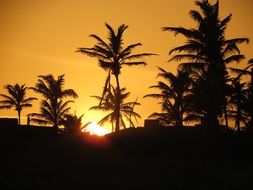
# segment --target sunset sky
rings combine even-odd
[[[156,83],[157,65],[169,71],[175,72],[177,63],[168,63],[169,58],[168,51],[174,47],[183,43],[185,38],[176,37],[171,33],[161,31],[162,26],[174,26],[195,27],[194,23],[189,16],[189,11],[196,8],[193,0],[179,0],[175,1],[167,0],[128,0],[124,1],[116,0],[99,0],[95,1],[81,0],[0,0],[0,83],[0,93],[5,93],[2,85],[19,83],[34,87],[38,75],[52,74],[56,77],[65,73],[66,88],[73,88],[78,93],[79,97],[72,106],[72,113],[76,112],[78,116],[84,114],[84,123],[92,120],[97,122],[101,117],[101,113],[87,110],[98,103],[90,95],[101,95],[102,89],[107,73],[98,67],[97,60],[75,52],[78,47],[92,47],[95,41],[88,36],[93,33],[105,38],[108,34],[104,24],[106,22],[116,29],[120,24],[126,23],[129,27],[124,34],[124,45],[140,42],[144,45],[135,52],[148,52],[160,54],[157,56],[149,57],[145,59],[148,65],[128,68],[123,68],[120,78],[121,87],[125,87],[132,93],[128,100],[133,102],[137,97],[141,105],[135,109],[143,117],[137,125],[143,125],[143,121],[153,112],[160,110],[155,99],[143,99],[144,95],[153,92],[148,87]],[[253,40],[253,0],[220,0],[221,19],[232,13],[232,20],[228,26],[226,38],[247,37]],[[240,46],[242,53],[246,55],[245,64],[253,55],[253,43]],[[39,101],[36,101],[33,108],[25,109],[21,115],[25,117],[29,113],[39,111]],[[16,117],[17,113],[12,110],[0,110],[0,117]],[[36,94],[29,92],[29,96],[40,97]],[[21,123],[26,124],[26,118]]]

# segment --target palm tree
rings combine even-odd
[[[14,108],[18,113],[18,123],[20,126],[21,111],[24,109],[22,108],[32,107],[31,101],[36,100],[38,99],[33,97],[27,98],[26,97],[26,93],[28,89],[25,85],[26,84],[20,85],[19,84],[11,85],[9,84],[3,87],[7,90],[7,91],[9,95],[1,94],[0,93],[0,97],[4,99],[0,101],[0,109],[9,109]]]
[[[78,48],[76,51],[89,56],[98,58],[99,66],[105,70],[110,74],[114,75],[116,82],[116,94],[115,98],[114,110],[116,122],[115,127],[115,131],[118,131],[120,127],[120,89],[119,74],[120,76],[122,66],[127,65],[125,66],[146,65],[145,61],[134,61],[134,60],[146,57],[155,54],[147,53],[133,54],[132,52],[134,48],[142,45],[141,43],[137,43],[129,45],[125,48],[123,46],[123,33],[128,27],[127,25],[123,24],[118,27],[117,31],[114,31],[110,25],[106,23],[105,25],[109,32],[108,39],[107,37],[108,42],[105,41],[97,35],[91,33],[90,37],[94,38],[97,42],[92,48]],[[109,84],[107,80],[105,87],[106,90]],[[105,95],[103,93],[102,97]]]
[[[63,119],[61,124],[64,126],[64,130],[66,134],[77,134],[81,132],[82,124],[82,119],[83,115],[82,115],[79,117],[78,117],[75,115],[70,114],[66,114]]]
[[[244,110],[244,106],[247,101],[247,92],[246,83],[241,83],[240,76],[240,74],[238,77],[234,78],[234,79],[232,82],[232,92],[229,103],[233,109],[229,110],[230,114],[229,113],[231,119],[235,120],[235,124],[234,129],[238,132],[240,132],[241,126],[241,122],[243,122],[246,126],[248,119],[247,115]]]
[[[154,88],[158,89],[162,92],[160,93],[149,94],[145,96],[144,97],[150,97],[162,100],[159,102],[162,106],[162,113],[154,113],[149,116],[151,118],[155,118],[160,120],[164,125],[168,125],[172,124],[178,126],[183,126],[183,121],[187,118],[184,118],[184,114],[187,112],[186,108],[185,99],[188,94],[189,96],[189,89],[191,82],[190,77],[189,79],[188,74],[179,70],[178,71],[177,75],[174,75],[174,74],[163,69],[159,67],[159,72],[158,77],[162,77],[168,84],[162,81],[159,81],[156,86],[155,84],[149,88]]]
[[[41,102],[40,113],[34,113],[29,115],[32,117],[31,121],[41,124],[43,124],[48,125],[46,124],[52,125],[58,132],[58,128],[64,117],[68,112],[70,110],[69,103],[70,103],[74,102],[69,100],[68,101],[64,101],[65,98],[70,97],[77,98],[78,96],[74,90],[72,89],[65,89],[64,91],[63,86],[65,81],[64,79],[64,75],[60,75],[56,80],[53,76],[54,75],[48,74],[50,75],[39,75],[38,78],[39,78],[35,86],[35,87],[30,88],[32,89],[37,93],[41,94],[44,98]]]
[[[174,48],[170,52],[170,54],[177,53],[171,59],[170,61],[178,61],[187,60],[180,64],[179,68],[189,73],[190,76],[193,73],[198,72],[200,76],[199,80],[204,80],[206,84],[203,86],[206,90],[202,89],[206,104],[207,104],[205,112],[205,126],[212,130],[219,126],[218,120],[218,116],[222,111],[222,105],[225,100],[225,84],[227,72],[226,65],[234,61],[239,62],[245,57],[240,52],[238,45],[250,41],[246,38],[225,39],[225,31],[228,24],[231,19],[231,14],[221,21],[219,15],[219,1],[211,5],[208,0],[199,0],[194,3],[200,8],[200,12],[193,10],[190,11],[190,16],[197,24],[197,29],[189,29],[181,27],[163,27],[163,31],[169,31],[174,33],[175,35],[180,34],[188,39],[184,45]]]
[[[134,106],[139,105],[141,104],[136,101],[134,102],[126,102],[125,104],[124,100],[131,94],[129,92],[125,92],[126,90],[125,88],[121,88],[120,91],[119,97],[118,96],[117,91],[111,84],[106,90],[105,96],[104,97],[96,96],[91,96],[95,98],[100,102],[99,105],[91,107],[90,110],[97,110],[101,111],[110,112],[98,122],[99,125],[103,125],[107,122],[110,122],[112,125],[112,132],[117,131],[115,127],[114,126],[116,125],[117,121],[118,113],[116,113],[115,106],[117,99],[118,98],[119,98],[119,109],[120,110],[119,117],[120,121],[119,123],[123,128],[127,128],[125,121],[126,119],[130,124],[130,126],[134,126],[134,124],[131,117],[133,117],[137,122],[137,118],[142,118],[139,114],[134,111]]]
[[[248,65],[244,68],[243,69],[235,68],[230,68],[231,71],[236,73],[240,76],[246,76],[250,77],[250,82],[248,82],[247,95],[247,100],[245,104],[244,103],[244,107],[247,112],[249,119],[249,123],[248,121],[247,127],[253,128],[253,113],[252,109],[253,105],[253,59],[251,59],[248,61]]]

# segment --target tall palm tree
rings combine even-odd
[[[173,124],[177,126],[183,126],[183,121],[187,118],[184,118],[185,113],[187,112],[186,108],[185,99],[188,94],[189,96],[189,89],[191,82],[191,81],[187,73],[183,72],[179,70],[178,71],[177,75],[174,75],[174,74],[163,69],[159,67],[159,72],[158,77],[162,77],[168,84],[162,81],[158,81],[157,85],[154,85],[149,88],[155,88],[160,90],[162,92],[158,93],[155,93],[146,95],[143,97],[150,97],[162,100],[159,102],[162,106],[162,113],[154,113],[149,116],[152,118],[156,118],[160,120],[163,124],[168,125]]]
[[[8,91],[8,95],[2,94],[0,94],[0,98],[1,97],[4,99],[0,101],[0,109],[9,109],[14,108],[18,113],[18,123],[20,126],[21,111],[24,109],[22,108],[32,107],[31,101],[36,100],[38,99],[33,97],[27,98],[26,97],[26,93],[28,89],[25,85],[26,84],[20,85],[18,84],[12,85],[9,84],[3,87]]]
[[[120,102],[119,109],[120,110],[119,117],[120,121],[119,123],[123,128],[127,128],[127,126],[125,122],[125,120],[129,122],[130,126],[134,126],[134,124],[132,120],[132,116],[137,122],[137,118],[142,118],[139,114],[134,111],[134,107],[141,104],[136,101],[134,102],[124,102],[127,97],[129,97],[130,93],[129,92],[125,92],[126,90],[125,88],[121,88],[120,91],[120,96],[118,97],[117,91],[111,84],[106,90],[106,93],[104,97],[96,96],[91,96],[95,98],[100,102],[99,105],[91,107],[90,110],[97,110],[101,111],[110,112],[97,123],[103,126],[106,122],[110,122],[112,125],[112,132],[117,131],[115,127],[117,121],[118,113],[116,113],[115,106],[117,99],[118,98],[119,98],[119,104]]]
[[[58,132],[58,128],[64,117],[68,112],[70,110],[69,103],[70,103],[74,102],[69,100],[68,101],[64,101],[64,99],[68,97],[77,98],[78,96],[74,90],[72,89],[63,89],[64,81],[65,83],[64,76],[65,75],[60,75],[56,80],[53,75],[49,74],[47,75],[39,75],[38,78],[39,78],[35,86],[35,87],[30,88],[32,89],[37,93],[41,94],[44,98],[41,102],[40,113],[34,113],[29,115],[32,117],[31,121],[47,125],[47,124],[52,125]]]
[[[219,16],[219,2],[212,4],[207,0],[198,0],[194,2],[200,9],[200,11],[192,10],[190,12],[190,16],[197,24],[197,29],[189,29],[182,27],[162,27],[163,31],[168,31],[172,32],[176,35],[183,35],[187,40],[184,45],[174,48],[170,52],[170,54],[177,53],[171,59],[171,61],[186,61],[179,65],[181,70],[188,71],[190,76],[194,72],[198,72],[200,76],[199,80],[205,80],[206,85],[205,86],[204,94],[207,106],[205,112],[205,126],[209,128],[210,130],[215,129],[219,126],[218,120],[218,116],[221,112],[222,106],[225,100],[225,83],[227,72],[226,65],[234,61],[239,62],[245,57],[240,52],[238,45],[250,41],[246,38],[225,39],[225,31],[232,15],[227,16],[225,19],[221,20]]]
[[[120,89],[119,74],[120,76],[122,66],[127,65],[125,66],[146,65],[144,61],[137,60],[143,58],[147,56],[153,55],[155,54],[147,53],[133,54],[132,51],[137,47],[142,45],[141,43],[137,43],[129,45],[125,48],[123,46],[123,33],[128,27],[127,25],[123,24],[118,27],[117,31],[113,30],[113,29],[110,25],[106,23],[105,25],[109,32],[108,39],[107,37],[108,42],[105,41],[97,35],[91,33],[90,37],[94,38],[97,42],[92,48],[78,48],[76,51],[91,57],[97,57],[100,67],[109,72],[109,76],[110,74],[114,75],[116,82],[116,97],[114,106],[115,112],[116,122],[115,127],[115,131],[118,131],[120,127]],[[105,87],[106,90],[109,84],[107,80]],[[133,61],[136,60],[138,61]]]

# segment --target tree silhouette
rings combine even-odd
[[[91,107],[90,110],[97,110],[101,111],[110,112],[98,122],[99,125],[103,125],[107,122],[110,122],[112,125],[112,132],[117,130],[113,127],[115,126],[117,121],[118,113],[116,113],[115,106],[117,100],[119,97],[119,108],[120,112],[119,115],[120,121],[119,126],[122,126],[123,128],[127,128],[127,126],[125,122],[125,118],[130,124],[130,126],[134,126],[134,124],[131,118],[133,116],[137,122],[137,118],[142,118],[139,114],[134,111],[134,106],[137,105],[141,105],[137,101],[133,102],[124,102],[125,99],[129,97],[130,93],[131,92],[126,92],[125,93],[126,89],[121,87],[119,96],[118,98],[117,90],[111,84],[106,90],[105,96],[104,97],[96,96],[91,96],[95,98],[100,101],[99,105]]]
[[[41,124],[49,125],[53,125],[53,126],[58,132],[58,128],[64,117],[70,109],[69,104],[70,103],[74,101],[64,101],[65,98],[70,97],[77,98],[78,96],[74,90],[72,89],[65,89],[64,91],[63,86],[65,81],[64,79],[64,75],[60,75],[56,80],[53,76],[54,75],[48,74],[50,75],[39,75],[38,78],[39,78],[35,86],[35,87],[30,88],[32,89],[37,93],[41,94],[44,98],[41,102],[40,111],[40,113],[33,113],[29,115],[32,117],[31,121],[34,122]]]
[[[123,48],[123,33],[128,27],[127,25],[123,24],[118,27],[117,31],[114,31],[110,25],[106,23],[105,25],[109,32],[108,39],[107,37],[108,42],[105,41],[97,35],[91,33],[90,37],[94,38],[97,42],[92,48],[78,48],[77,52],[85,54],[91,57],[97,57],[99,64],[99,66],[105,70],[110,74],[114,75],[116,82],[116,90],[114,107],[115,121],[116,119],[115,127],[115,131],[118,131],[120,128],[120,91],[121,91],[119,79],[119,74],[120,76],[122,66],[127,65],[125,66],[146,65],[145,61],[133,61],[138,60],[147,56],[153,55],[155,54],[147,53],[133,54],[132,51],[137,47],[142,45],[141,43],[137,43],[129,45],[125,48]],[[108,87],[109,83],[107,79],[104,90]],[[103,93],[102,99],[104,95]]]
[[[191,83],[191,81],[187,73],[185,73],[179,70],[178,71],[177,75],[173,75],[175,74],[166,71],[160,67],[158,68],[160,72],[157,76],[163,78],[167,83],[160,81],[157,84],[150,87],[151,88],[159,89],[161,93],[156,93],[145,95],[144,98],[147,97],[155,98],[160,100],[160,102],[159,102],[162,106],[162,113],[158,113],[156,112],[150,115],[149,117],[158,119],[165,125],[170,125],[172,124],[178,126],[183,126],[183,121],[188,119],[185,117],[184,119],[184,115],[187,111],[186,108],[185,99],[188,94],[189,96],[189,87]]]
[[[239,62],[245,57],[240,52],[238,45],[250,41],[246,38],[225,39],[225,31],[232,15],[231,14],[222,20],[219,17],[219,1],[211,5],[208,0],[203,0],[194,2],[200,8],[200,12],[193,10],[190,11],[190,16],[197,24],[197,28],[189,29],[181,27],[164,27],[162,31],[168,31],[172,32],[176,35],[183,35],[187,40],[184,45],[174,48],[170,52],[170,54],[177,53],[171,59],[170,61],[180,61],[187,60],[180,64],[179,68],[187,72],[191,75],[197,72],[200,77],[198,80],[203,80],[198,84],[206,84],[200,86],[205,89],[200,89],[196,88],[196,90],[202,91],[206,106],[202,106],[205,108],[204,112],[205,116],[203,122],[204,126],[211,130],[217,129],[219,125],[218,116],[222,111],[222,106],[225,100],[225,87],[227,72],[226,65],[234,61]]]
[[[75,116],[77,115],[66,114],[63,119],[61,124],[64,126],[64,132],[67,134],[77,134],[81,132],[82,124],[82,119],[83,115],[82,115],[79,117]]]
[[[0,98],[1,97],[4,99],[0,101],[0,109],[9,109],[14,108],[18,113],[18,123],[20,126],[21,111],[24,109],[22,108],[32,107],[31,101],[36,100],[38,99],[33,97],[27,98],[26,97],[26,93],[28,89],[25,85],[26,84],[20,85],[18,84],[12,85],[9,84],[3,87],[8,91],[8,95],[2,94],[0,94]]]
[[[230,68],[231,71],[236,73],[240,76],[246,76],[250,77],[250,81],[247,83],[246,96],[246,101],[243,106],[244,110],[247,114],[249,119],[248,118],[248,123],[245,125],[249,128],[247,129],[253,130],[253,109],[252,111],[253,103],[253,59],[251,59],[248,61],[248,65],[244,68],[243,69],[235,68]]]
[[[243,109],[243,105],[246,103],[247,95],[246,83],[241,83],[240,78],[240,76],[235,78],[234,79],[232,82],[232,92],[229,104],[231,104],[233,109],[230,110],[230,115],[229,113],[231,119],[235,120],[235,125],[234,127],[237,132],[240,132],[241,126],[241,122],[242,122],[246,125],[248,119]]]

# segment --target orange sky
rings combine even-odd
[[[152,92],[148,87],[156,83],[157,65],[175,73],[177,63],[166,63],[169,58],[168,51],[172,48],[183,43],[184,38],[174,37],[171,33],[161,31],[162,26],[174,26],[195,27],[188,14],[191,9],[195,9],[194,1],[188,0],[179,0],[175,1],[165,0],[129,0],[125,1],[113,0],[99,1],[76,0],[0,0],[0,82],[0,93],[5,93],[2,88],[4,84],[24,83],[28,86],[34,86],[38,75],[43,74],[66,75],[66,88],[72,88],[76,90],[79,97],[72,106],[72,112],[76,111],[78,115],[84,114],[84,122],[92,120],[97,121],[101,115],[97,112],[87,110],[97,103],[89,96],[94,95],[101,95],[102,88],[107,73],[99,68],[96,60],[74,52],[77,47],[90,47],[95,43],[88,35],[94,33],[103,37],[107,35],[104,23],[108,23],[115,28],[124,23],[130,26],[125,33],[125,44],[140,42],[144,45],[136,51],[157,53],[159,56],[150,57],[146,59],[148,65],[144,67],[123,68],[120,78],[121,87],[125,87],[132,93],[128,101],[134,101],[137,97],[141,105],[135,109],[142,117],[138,125],[143,125],[143,120],[154,111],[159,111],[159,107],[154,100],[141,98],[145,95]],[[221,17],[227,16],[229,12],[233,14],[232,20],[228,26],[227,37],[247,37],[253,40],[253,24],[252,20],[253,0],[220,0]],[[247,59],[253,57],[252,43],[241,46],[242,53],[246,55]],[[35,102],[34,107],[23,111],[23,116],[32,112],[38,112],[39,103]],[[16,111],[0,111],[0,116],[16,117]]]

